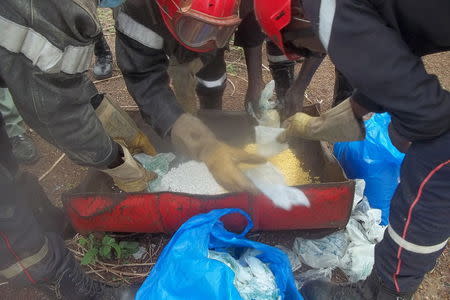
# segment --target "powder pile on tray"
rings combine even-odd
[[[267,159],[271,163],[284,175],[287,186],[294,186],[313,183],[317,182],[311,178],[309,171],[305,170],[302,163],[292,151],[291,149],[286,149],[278,154]],[[257,153],[257,144],[249,144],[243,149],[250,153]]]
[[[172,168],[167,174],[162,177],[160,185],[158,189],[160,191],[166,191],[179,192],[193,194],[213,195],[226,193],[227,191],[217,183],[205,164],[197,161],[189,161],[179,165],[179,166]]]

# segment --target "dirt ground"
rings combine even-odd
[[[230,51],[227,55],[228,84],[225,93],[223,110],[240,111],[244,110],[243,101],[246,88],[246,71],[243,50],[232,46]],[[77,186],[86,174],[87,169],[74,164],[66,156],[56,166],[41,182],[54,205],[61,206],[61,194]],[[417,294],[415,299],[450,299],[450,255],[447,247],[436,266],[426,277]],[[307,92],[309,101],[313,103],[320,103],[322,111],[328,109],[333,91],[334,73],[333,66],[328,57],[320,67],[313,79],[312,83]],[[100,92],[106,93],[112,98],[117,101],[126,109],[135,109],[136,105],[128,93],[117,66],[115,64],[113,78],[95,83]],[[62,156],[62,152],[46,142],[35,133],[30,131],[31,135],[36,143],[40,154],[40,159],[34,166],[24,166],[23,168],[40,177]],[[427,56],[424,60],[428,71],[438,76],[441,83],[446,89],[450,89],[450,52]],[[8,288],[8,284],[0,284],[0,299],[47,299],[43,294],[36,290],[28,288],[20,290]],[[264,233],[257,238],[268,244],[283,244],[287,246],[292,246],[295,235],[287,233]],[[100,10],[100,15],[106,37],[113,51],[115,37],[113,24],[108,10]],[[156,253],[152,254],[152,259],[156,261],[157,255],[161,249],[161,241],[166,242],[169,237],[154,235],[140,236],[141,243],[145,243],[147,250],[159,247]],[[267,83],[271,78],[265,59],[263,65],[264,78]],[[145,268],[136,267],[136,272],[146,272]]]

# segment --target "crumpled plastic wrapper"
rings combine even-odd
[[[228,266],[235,274],[234,284],[243,300],[276,300],[281,298],[276,284],[275,277],[269,267],[256,257],[259,253],[257,250],[249,249],[238,259],[235,258],[227,252],[221,252],[210,250],[208,255],[210,259],[218,260]]]
[[[310,203],[305,194],[300,190],[296,188],[287,186],[283,175],[269,162],[268,163],[252,168],[245,170],[244,173],[261,192],[270,199],[271,199],[274,205],[283,209],[289,210],[294,206],[300,205],[309,207]]]

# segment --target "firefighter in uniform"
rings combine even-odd
[[[406,154],[401,170],[400,183],[391,201],[390,223],[381,242],[375,246],[375,263],[371,276],[355,285],[339,285],[317,280],[306,283],[301,290],[306,299],[410,299],[419,286],[425,274],[434,267],[436,260],[445,248],[450,232],[448,217],[450,209],[450,93],[441,86],[437,77],[426,72],[421,57],[428,54],[450,50],[450,2],[443,0],[434,2],[393,0],[380,1],[330,0],[285,0],[273,1],[255,0],[255,12],[263,30],[285,52],[304,50],[326,51],[335,65],[355,89],[350,97],[318,118],[298,112],[286,121],[287,128],[279,139],[297,138],[324,140],[330,142],[360,140],[364,138],[364,127],[361,117],[368,112],[390,112],[392,120],[388,130],[393,144]],[[293,32],[296,39],[290,39],[288,32]]]

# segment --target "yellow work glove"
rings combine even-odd
[[[182,114],[172,128],[171,134],[172,142],[177,150],[188,155],[192,158],[204,162],[218,183],[227,190],[233,192],[246,191],[254,193],[258,193],[257,189],[251,182],[241,171],[238,166],[240,163],[257,164],[266,162],[265,158],[255,154],[251,154],[241,149],[235,148],[217,140],[214,134],[197,118],[188,114]]]
[[[143,153],[153,156],[157,154],[155,149],[145,134],[138,128],[136,124],[131,118],[118,104],[106,97],[105,96],[101,103],[95,111],[105,130],[110,137],[114,139],[123,141],[126,146],[132,154]]]
[[[128,149],[124,146],[119,143],[119,147],[121,147],[123,152],[123,163],[120,165],[112,169],[106,169],[101,171],[111,176],[116,186],[122,190],[126,192],[138,192],[146,190],[150,181],[154,180],[158,176],[154,173],[149,171],[142,167],[142,165],[134,159]]]
[[[363,140],[365,136],[365,128],[362,120],[357,118],[354,113],[349,98],[335,107],[322,114],[320,117],[313,117],[303,113],[297,113],[293,116],[287,119],[282,125],[287,129],[278,137],[278,141],[282,143],[286,142],[289,137],[298,137],[309,140],[327,141],[332,143],[337,142]]]

